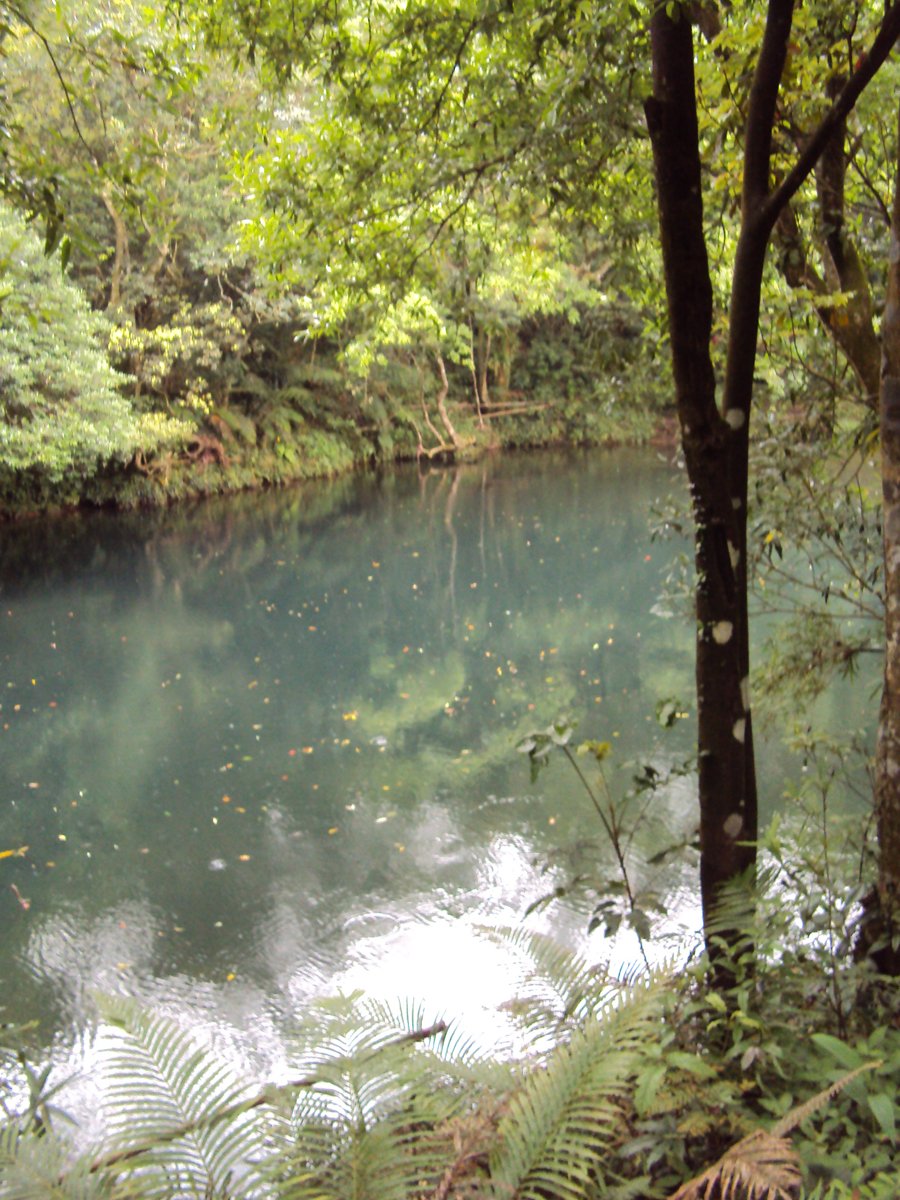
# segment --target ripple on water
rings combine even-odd
[[[154,931],[157,923],[153,907],[140,901],[128,901],[111,910],[89,914],[80,906],[70,905],[39,917],[34,923],[23,957],[28,973],[40,986],[45,995],[49,992],[67,1022],[77,1028],[90,1021],[95,1007],[92,997],[95,993],[132,994],[134,978],[152,971],[157,949]]]

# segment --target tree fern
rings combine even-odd
[[[500,1144],[491,1161],[491,1177],[497,1195],[522,1200],[579,1200],[591,1194],[602,1169],[604,1154],[619,1140],[622,1130],[623,1104],[642,1061],[642,1048],[652,1039],[660,1024],[663,1002],[663,987],[659,980],[639,986],[622,996],[614,1006],[591,1018],[549,1057],[545,1068],[530,1075],[521,1091],[513,1099],[499,1129]]]
[[[273,1111],[255,1101],[252,1110],[246,1109],[252,1090],[240,1083],[228,1065],[209,1047],[199,1046],[171,1020],[145,1011],[129,1001],[110,1001],[105,1004],[111,1025],[101,1046],[101,1082],[113,1147],[101,1162],[106,1173],[140,1172],[142,1196],[252,1197],[263,1192],[263,1176],[256,1163],[273,1121]]]

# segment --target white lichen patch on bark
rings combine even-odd
[[[731,429],[736,431],[742,428],[745,423],[746,418],[744,412],[738,408],[729,408],[725,414],[725,420]]]
[[[723,829],[726,835],[731,838],[737,838],[740,834],[743,828],[743,818],[740,813],[734,812],[728,816],[724,823]]]
[[[746,725],[746,718],[740,718],[733,724],[733,735],[739,743],[743,743],[745,739]]]
[[[739,511],[742,507],[742,499],[739,497],[733,497],[731,503],[734,511]]]
[[[720,645],[724,645],[729,642],[733,634],[733,623],[727,620],[723,620],[715,623],[712,628],[712,635],[715,642]]]
[[[729,557],[732,569],[736,569],[740,561],[740,550],[729,541],[727,544],[728,548]]]
[[[745,676],[741,681],[740,686],[740,692],[743,709],[745,713],[749,712],[750,704],[750,683],[749,676]]]

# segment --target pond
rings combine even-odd
[[[616,792],[648,761],[661,774],[690,755],[693,737],[691,624],[652,614],[674,549],[651,541],[648,516],[653,499],[684,487],[680,471],[653,451],[620,451],[516,456],[422,473],[414,467],[286,492],[244,496],[160,513],[62,518],[2,531],[0,850],[23,850],[0,861],[1,999],[7,1021],[40,1020],[42,1036],[60,1060],[75,1054],[98,992],[135,995],[204,1028],[239,1036],[264,1074],[280,1063],[284,1023],[314,996],[360,988],[384,998],[415,997],[489,1041],[503,1038],[503,1008],[515,990],[516,946],[486,936],[486,928],[521,929],[527,907],[554,889],[559,848],[579,848],[614,877],[614,861],[576,776],[561,759],[533,783],[517,741],[563,714],[578,718],[578,737],[610,742],[608,780]],[[695,821],[692,776],[681,774],[648,795],[641,833],[632,849],[637,883],[649,852],[690,838]],[[698,926],[693,863],[677,857],[661,871],[671,930],[681,936]],[[539,906],[524,925],[574,942],[584,934],[586,911],[577,905]],[[624,963],[639,950],[624,931],[612,938],[591,934],[590,953]],[[679,717],[665,733],[655,719],[657,702],[674,698]]]

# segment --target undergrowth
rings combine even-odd
[[[513,1011],[525,1049],[516,1061],[495,1058],[413,1006],[393,1008],[356,995],[323,1002],[303,1015],[291,1032],[292,1079],[258,1089],[212,1050],[165,1017],[121,1000],[104,1001],[95,1047],[105,1099],[106,1138],[86,1153],[58,1117],[66,1089],[52,1095],[49,1076],[8,1051],[6,1078],[28,1071],[28,1101],[9,1108],[0,1139],[0,1198],[113,1196],[402,1200],[664,1200],[883,1200],[900,1194],[896,1159],[900,1041],[895,984],[852,956],[860,912],[852,882],[860,861],[848,838],[832,836],[828,860],[811,850],[810,827],[801,824],[788,835],[774,826],[764,840],[754,919],[747,922],[747,889],[736,887],[721,905],[721,928],[732,930],[741,919],[741,935],[722,947],[734,986],[717,991],[702,956],[682,967],[639,968],[627,978],[524,928],[484,931],[516,951],[522,968]]]

